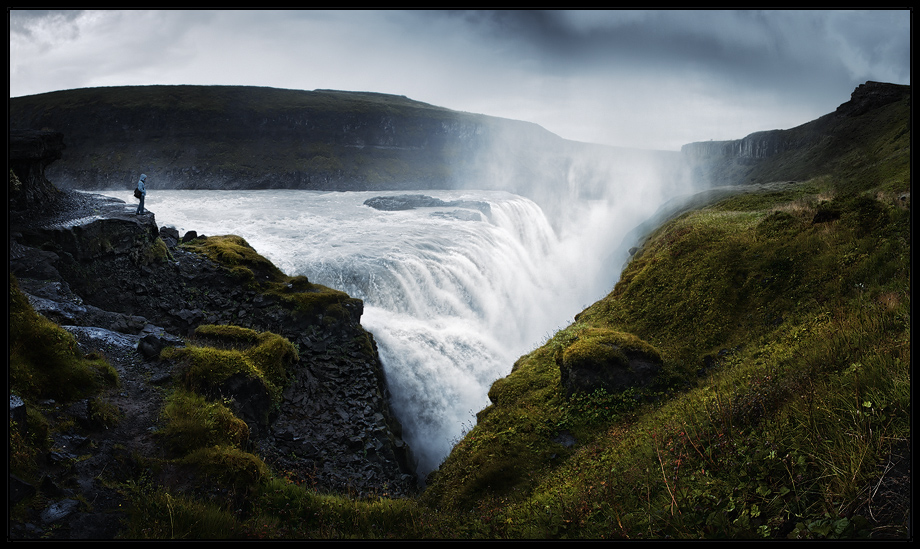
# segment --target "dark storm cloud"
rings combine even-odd
[[[427,19],[452,19],[485,42],[493,45],[508,63],[538,67],[542,74],[575,81],[589,79],[603,83],[624,109],[641,105],[628,101],[641,94],[621,90],[634,85],[654,104],[679,103],[695,93],[710,98],[704,109],[725,107],[723,121],[745,104],[751,118],[761,118],[756,111],[774,111],[786,104],[785,117],[773,120],[780,127],[806,111],[801,122],[834,109],[856,86],[870,79],[910,84],[910,12],[902,11],[658,11],[527,11],[425,12]],[[751,131],[775,127],[763,122],[752,122]],[[712,124],[705,131],[719,133],[721,124]]]
[[[426,12],[427,18],[457,18],[485,40],[506,46],[504,53],[513,52],[514,59],[535,59],[546,72],[565,76],[576,74],[631,70],[638,75],[652,75],[667,71],[679,74],[695,74],[741,87],[831,88],[873,77],[873,69],[892,80],[909,83],[909,20],[905,12],[747,11],[580,11]]]

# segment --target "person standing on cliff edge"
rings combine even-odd
[[[145,174],[141,174],[140,178],[137,184],[137,189],[135,194],[139,199],[139,204],[137,209],[136,214],[137,215],[148,213],[144,208],[144,203],[146,194],[146,190],[145,181],[147,176]]]

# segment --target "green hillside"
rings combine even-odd
[[[859,142],[799,152],[800,158],[823,155],[830,170],[805,181],[728,198],[684,214],[656,230],[626,269],[613,292],[578,315],[576,321],[516,363],[512,374],[492,385],[489,406],[432,479],[423,499],[430,506],[473,518],[470,525],[455,523],[459,535],[508,537],[645,538],[810,538],[906,536],[909,517],[909,488],[891,472],[909,470],[910,424],[910,189],[908,105],[906,101],[880,114],[899,123],[875,124],[880,112],[863,119]],[[665,362],[656,386],[614,394],[599,391],[566,399],[560,385],[560,355],[599,331],[631,333],[658,349]],[[560,434],[576,442],[566,447]]]
[[[839,106],[836,111],[794,128],[761,132],[730,142],[691,143],[682,147],[685,154],[696,150],[717,149],[735,151],[734,158],[704,162],[699,169],[713,184],[740,184],[763,183],[787,180],[803,181],[831,173],[835,174],[835,183],[838,188],[849,187],[860,189],[870,182],[884,186],[887,181],[909,169],[909,134],[911,93],[910,86],[868,82],[855,90],[850,101]]]

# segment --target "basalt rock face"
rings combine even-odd
[[[334,318],[300,310],[278,297],[243,287],[233,273],[206,257],[183,249],[174,230],[157,228],[154,214],[134,215],[134,205],[97,195],[64,191],[60,202],[67,205],[45,215],[14,217],[11,222],[10,272],[16,276],[37,312],[82,334],[115,334],[108,339],[134,342],[128,352],[154,372],[139,383],[163,382],[176,367],[159,359],[163,347],[182,345],[200,324],[229,324],[281,334],[298,347],[299,358],[279,409],[269,409],[269,402],[244,382],[226,384],[224,396],[233,396],[236,414],[249,424],[253,449],[270,465],[290,476],[332,492],[350,489],[360,493],[409,494],[418,488],[410,448],[402,441],[400,424],[390,410],[388,389],[373,337],[359,325],[364,306],[358,299],[345,299]]]
[[[780,130],[770,130],[751,134],[741,139],[725,141],[700,142],[688,144],[682,147],[682,152],[686,155],[693,158],[731,158],[742,162],[747,161],[767,158],[784,151],[796,143],[787,139],[787,132]]]

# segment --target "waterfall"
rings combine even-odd
[[[344,268],[336,267],[338,281],[349,293],[365,300],[364,326],[375,335],[387,373],[394,406],[403,424],[405,437],[419,460],[419,472],[425,474],[437,467],[466,427],[474,421],[473,415],[488,404],[487,393],[492,381],[508,373],[515,359],[538,343],[536,339],[555,327],[559,319],[555,300],[548,297],[566,286],[559,268],[554,266],[553,256],[560,243],[539,208],[533,202],[518,197],[492,203],[491,220],[479,222],[460,221],[436,236],[432,227],[423,222],[403,246],[384,257],[363,257]]]

